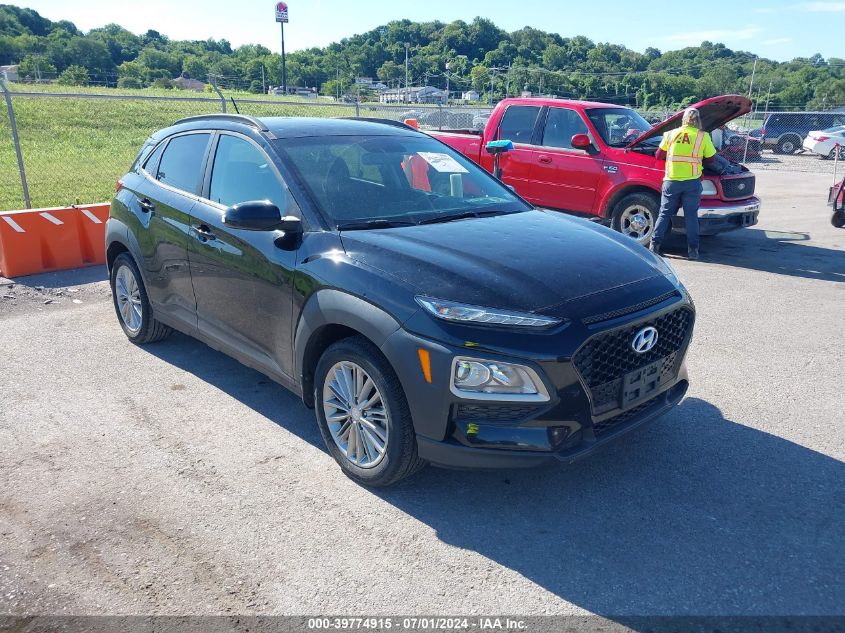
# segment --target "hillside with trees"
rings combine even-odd
[[[370,77],[396,87],[405,86],[405,42],[410,43],[409,70],[411,85],[446,86],[446,63],[450,63],[450,85],[453,91],[475,89],[486,100],[517,94],[526,88],[535,93],[606,101],[642,107],[679,107],[719,93],[748,93],[755,58],[757,62],[753,97],[770,100],[770,108],[830,108],[845,105],[845,60],[838,58],[823,59],[819,54],[782,63],[726,48],[723,44],[704,42],[699,46],[664,52],[651,47],[641,53],[618,44],[596,43],[583,36],[566,37],[527,26],[510,34],[483,17],[455,23],[397,21],[327,46],[289,53],[287,60],[288,84],[319,88],[325,96],[349,92],[355,77]],[[38,81],[52,80],[71,85],[101,85],[128,88],[169,88],[178,76],[205,80],[212,74],[221,85],[260,93],[269,85],[281,85],[281,56],[260,44],[233,48],[227,40],[176,41],[153,29],[139,36],[113,23],[83,34],[70,20],[50,21],[32,10],[0,4],[0,65],[19,64],[18,73],[23,80]]]

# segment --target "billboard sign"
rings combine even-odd
[[[275,21],[278,23],[289,23],[288,12],[288,5],[284,2],[278,2],[275,6]]]

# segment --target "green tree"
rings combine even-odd
[[[83,86],[88,85],[90,79],[89,74],[87,69],[81,66],[75,65],[71,65],[61,73],[57,82],[62,85],[66,85]]]
[[[27,78],[33,80],[42,79],[46,79],[50,80],[56,78],[57,69],[44,55],[29,55],[20,62],[18,70],[18,75],[23,78]]]

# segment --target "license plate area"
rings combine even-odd
[[[627,408],[657,395],[663,386],[671,381],[675,376],[674,366],[675,362],[675,354],[669,356],[630,373],[626,374],[623,380],[622,403],[622,409]]]

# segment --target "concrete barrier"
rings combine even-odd
[[[104,229],[110,205],[104,203],[92,205],[0,212],[0,275],[10,278],[105,263]]]

